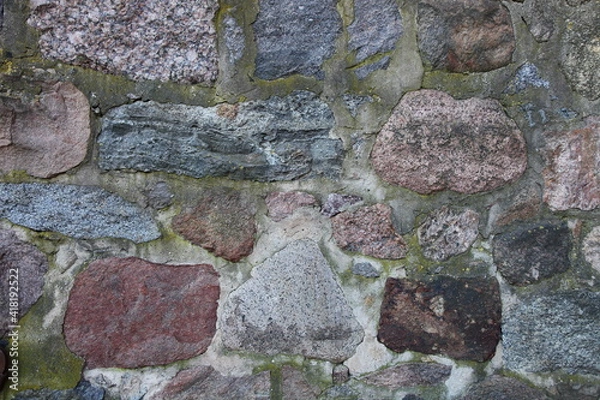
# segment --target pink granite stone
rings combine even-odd
[[[311,207],[317,204],[315,197],[307,193],[295,191],[293,192],[273,192],[268,195],[265,200],[268,210],[269,217],[275,221],[280,221],[293,214],[296,209],[303,207]]]

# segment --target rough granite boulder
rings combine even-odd
[[[363,380],[366,384],[385,387],[392,389],[397,389],[403,387],[432,386],[442,384],[449,378],[452,370],[452,366],[432,363],[408,363],[406,364],[401,364],[367,375]]]
[[[456,100],[446,93],[434,90],[421,90],[408,93],[404,96],[379,134],[371,154],[372,163],[378,175],[386,182],[408,188],[421,194],[427,194],[442,190],[451,190],[463,193],[474,193],[492,190],[516,180],[523,174],[527,165],[526,144],[522,134],[514,121],[507,117],[502,107],[496,100],[475,98]]]
[[[102,367],[135,368],[146,366],[162,365],[194,357],[206,351],[216,331],[217,310],[220,291],[218,280],[219,276],[211,265],[173,265],[157,264],[131,257],[127,258],[112,258],[96,261],[77,276],[69,298],[64,324],[64,333],[67,345],[71,351],[85,359],[87,367],[91,369]]]
[[[548,397],[541,391],[535,389],[516,379],[494,375],[472,386],[462,400],[480,400],[484,399],[489,400],[548,400]]]

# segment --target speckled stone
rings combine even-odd
[[[370,385],[380,386],[395,389],[403,387],[432,386],[443,384],[450,376],[452,370],[452,366],[432,363],[408,363],[406,364],[400,364],[368,375],[364,378],[364,382]]]
[[[472,386],[461,400],[480,400],[484,399],[489,400],[548,400],[548,397],[541,391],[535,389],[516,379],[494,375]]]
[[[583,244],[583,251],[586,261],[590,263],[593,268],[600,273],[600,226],[597,226],[592,229],[590,233],[586,235]]]
[[[330,193],[327,198],[321,209],[321,214],[330,217],[334,216],[348,209],[349,207],[362,201],[362,199],[360,196],[350,195],[335,193]]]
[[[269,217],[275,221],[280,221],[293,214],[296,209],[303,207],[313,207],[317,205],[317,201],[315,197],[305,192],[292,191],[294,192],[272,192],[267,196],[265,200],[267,207]]]

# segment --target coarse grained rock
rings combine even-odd
[[[67,345],[71,351],[85,359],[88,368],[110,367],[131,368],[168,364],[180,360],[189,359],[206,351],[216,331],[217,310],[220,291],[217,272],[209,264],[187,265],[170,265],[153,263],[134,257],[124,258],[109,258],[96,261],[77,276],[69,297],[64,324],[64,333]]]
[[[334,216],[349,208],[349,207],[362,201],[363,200],[360,196],[350,195],[336,193],[332,193],[328,195],[327,199],[323,205],[321,210],[321,214],[330,217]]]
[[[284,365],[281,369],[283,399],[290,400],[316,400],[321,391],[318,386],[311,384],[306,378],[300,370],[288,365]]]
[[[565,210],[575,208],[583,210],[592,210],[600,206],[600,116],[589,116],[574,129],[563,131],[549,131],[544,133],[546,143],[542,153],[545,157],[546,166],[542,172],[544,179],[544,200],[553,210]]]
[[[522,298],[504,315],[503,328],[503,353],[504,365],[510,370],[532,372],[549,372],[561,369],[569,373],[586,373],[597,374],[600,370],[600,361],[597,356],[600,352],[600,338],[597,334],[600,330],[600,293],[582,290],[543,294]]]
[[[449,378],[452,370],[452,366],[432,363],[409,363],[405,364],[401,364],[379,371],[367,375],[363,380],[367,384],[386,387],[393,389],[397,389],[402,387],[431,386],[442,384]]]
[[[293,214],[296,209],[303,207],[315,207],[318,203],[315,197],[305,192],[293,191],[291,192],[271,192],[265,199],[268,210],[269,217],[275,221],[280,221]]]
[[[0,97],[0,174],[23,169],[30,175],[40,178],[48,178],[69,170],[80,164],[86,157],[91,132],[90,127],[90,107],[87,98],[71,83],[60,82],[53,84],[42,84],[42,91],[37,100],[29,102],[16,98]]]
[[[329,134],[335,123],[331,109],[313,93],[305,91],[297,91],[285,97],[274,96],[268,99],[213,107],[190,106],[179,104],[161,104],[154,102],[138,102],[111,109],[104,118],[102,132],[99,138],[99,166],[106,171],[124,169],[148,172],[159,171],[191,176],[197,178],[215,176],[262,181],[279,181],[322,176],[332,178],[339,176],[343,157],[343,148],[341,140],[329,138]]]
[[[572,246],[571,232],[566,223],[548,222],[522,224],[510,231],[495,236],[493,242],[493,251],[494,261],[500,273],[510,284],[518,286],[526,286],[566,271],[570,266],[569,254]]]
[[[257,208],[252,197],[243,192],[223,187],[208,190],[200,194],[196,206],[192,209],[182,212],[174,218],[172,224],[175,231],[191,242],[202,247],[227,260],[235,262],[252,253],[257,230],[254,215],[256,214]]]
[[[335,48],[335,40],[342,31],[342,21],[336,9],[336,0],[306,0],[300,4],[293,0],[259,0],[259,11],[256,20],[253,24],[254,36],[257,48],[255,76],[262,79],[271,80],[295,74],[299,74],[324,79],[324,74],[322,67],[323,62],[333,55]]]
[[[374,204],[376,205],[362,207],[354,211],[345,211],[335,216],[331,219],[333,230],[333,236],[338,246],[344,250],[361,253],[369,256],[386,259],[396,259],[405,258],[407,251],[407,245],[403,238],[397,233],[392,224],[392,208],[385,204]]]
[[[10,230],[0,230],[0,307],[3,311],[0,316],[0,333],[3,337],[9,330],[9,326],[18,326],[20,317],[26,314],[32,306],[41,297],[44,284],[44,276],[48,269],[48,261],[46,255],[31,244],[19,240],[14,232]]]
[[[29,390],[19,391],[14,398],[16,400],[93,400],[103,400],[105,397],[105,391],[101,388],[95,387],[86,381],[81,381],[75,388],[63,390],[54,390],[45,388],[37,390]]]
[[[132,2],[113,2],[90,3],[82,0],[65,2],[32,1],[32,11],[29,24],[40,31],[39,47],[44,58],[60,61],[116,75],[124,75],[135,80],[155,80],[210,84],[214,83],[218,74],[218,57],[216,49],[216,32],[213,20],[219,7],[218,0],[195,0],[190,2],[177,0],[159,2],[151,0],[140,0]]]
[[[421,53],[434,69],[447,70],[453,72],[483,72],[493,70],[509,64],[516,46],[516,42],[509,10],[500,2],[492,0],[421,0],[418,5],[418,43]]]
[[[247,351],[260,354],[273,355],[282,353],[302,355],[306,357],[340,362],[350,357],[364,337],[362,328],[356,319],[328,263],[315,242],[307,239],[302,239],[293,242],[253,269],[251,278],[230,294],[224,306],[222,316],[223,343],[229,349]]]
[[[490,400],[548,400],[548,398],[542,391],[535,389],[516,379],[494,375],[472,386],[461,400],[479,400],[483,399]]]
[[[495,353],[496,347],[500,339],[501,327],[501,302],[498,282],[494,279],[478,278],[455,278],[447,276],[435,276],[426,281],[420,281],[405,279],[388,278],[386,282],[379,323],[378,340],[387,347],[396,352],[413,351],[428,354],[439,354],[460,360],[469,360],[481,362],[491,359]]]
[[[78,239],[93,239],[109,237],[129,239],[137,243],[147,242],[159,238],[161,234],[155,222],[149,214],[136,205],[99,187],[56,184],[20,184],[0,183],[0,218],[5,218],[16,224],[38,231],[53,231]]]
[[[593,268],[600,273],[600,226],[595,226],[586,236],[583,243],[583,253],[586,261],[590,263]]]
[[[378,135],[371,156],[372,165],[379,176],[386,182],[408,188],[421,194],[428,194],[436,191],[451,190],[463,193],[474,193],[492,190],[517,180],[525,171],[527,164],[526,144],[521,132],[513,120],[507,117],[501,105],[494,99],[471,98],[464,100],[456,100],[442,91],[425,89],[407,93],[393,111],[391,116]]]

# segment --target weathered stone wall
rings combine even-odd
[[[600,7],[598,0],[338,0],[160,0],[0,0],[0,323],[15,367],[2,393],[5,399],[485,399],[559,399],[596,400],[600,397]]]

